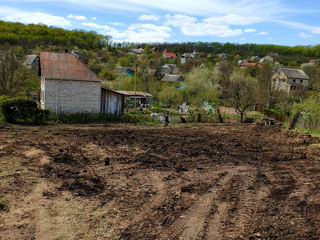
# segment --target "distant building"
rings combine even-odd
[[[129,53],[136,54],[140,54],[144,53],[144,49],[140,48],[132,48],[134,49],[130,49],[129,52]]]
[[[223,60],[227,60],[229,55],[225,53],[220,53],[216,55]]]
[[[39,72],[40,63],[40,59],[38,55],[27,55],[25,59],[25,60],[24,64],[28,67],[36,71],[37,72]]]
[[[137,91],[126,91],[120,90],[115,92],[122,94],[125,98],[130,99],[137,99],[140,105],[141,104],[151,104],[152,102],[153,96],[150,94],[145,92]]]
[[[164,74],[177,74],[179,73],[179,69],[176,64],[166,64],[162,66],[161,67],[161,72]]]
[[[130,68],[126,67],[116,67],[116,73],[121,74],[128,74],[126,75],[131,76],[132,74],[132,72]]]
[[[180,59],[181,63],[181,64],[185,64],[186,63],[190,60],[195,58],[195,55],[190,53],[185,53],[181,55],[181,61]]]
[[[281,90],[285,91],[290,94],[299,94],[303,93],[306,89],[308,85],[309,80],[309,76],[302,70],[299,69],[285,68],[277,66],[277,67],[273,69],[272,80],[272,84],[275,89]]]
[[[308,61],[310,62],[308,63],[315,65],[316,65],[320,63],[320,59],[312,59]]]
[[[270,56],[266,56],[262,58],[261,57],[260,63],[266,62],[273,63],[274,60],[275,59]]]
[[[262,65],[258,64],[259,63],[249,62],[245,62],[240,65],[241,68],[245,68],[251,66],[258,66],[258,68],[262,68]]]
[[[165,49],[163,53],[163,58],[168,59],[173,58],[177,58],[176,54],[175,53],[171,53],[166,50],[168,49]]]
[[[162,79],[161,81],[168,82],[183,82],[182,76],[180,75],[169,74],[165,74],[165,75]]]

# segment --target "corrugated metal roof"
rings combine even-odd
[[[309,78],[303,70],[287,68],[282,68],[282,69],[284,73],[288,78],[299,79],[305,79],[309,80]]]
[[[124,95],[129,96],[133,96],[137,95],[135,96],[150,97],[154,97],[150,94],[145,92],[137,91],[136,90],[136,95],[134,91],[127,91],[117,90],[119,91],[114,91]]]
[[[182,77],[181,75],[165,74],[165,75],[162,80],[163,81],[173,82],[182,81]]]
[[[78,59],[74,55],[66,53],[42,52],[40,52],[40,58],[41,76],[47,79],[52,79],[75,80],[98,81],[102,81],[97,75],[90,70]]]

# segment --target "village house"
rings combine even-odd
[[[315,65],[316,65],[320,63],[320,59],[312,59],[308,61],[310,62],[308,63]]]
[[[290,94],[300,94],[304,92],[308,85],[309,79],[308,75],[302,70],[289,68],[276,67],[273,71],[272,78],[272,82],[273,88],[278,90],[282,90]]]
[[[176,64],[166,64],[162,66],[161,67],[161,73],[164,74],[177,74],[179,73],[179,69]]]
[[[261,57],[260,63],[266,62],[273,63],[274,59],[273,57],[266,55],[268,56],[266,56],[262,58]]]
[[[29,68],[33,69],[34,71],[39,72],[40,60],[39,56],[35,55],[27,55],[25,59],[25,60],[24,64]]]
[[[140,47],[141,48],[134,48],[129,50],[129,53],[136,54],[140,54],[144,53],[144,49]]]
[[[182,76],[181,75],[169,74],[165,74],[165,75],[162,79],[161,81],[166,82],[183,82]]]
[[[252,66],[250,67],[259,66],[257,67],[261,69],[262,67],[263,66],[259,64],[254,62],[245,62],[241,64],[240,63],[240,68],[244,68],[248,67]]]
[[[171,53],[166,50],[168,49],[165,49],[163,53],[163,58],[168,59],[173,58],[177,58],[176,54],[175,53]]]
[[[126,67],[122,67],[118,66],[119,67],[116,67],[115,71],[117,72],[115,73],[121,74],[125,74],[129,76],[133,75],[132,74],[132,72],[130,68]]]
[[[40,102],[41,108],[45,108],[55,113],[106,113],[121,114],[123,110],[123,98],[122,94],[106,89],[101,89],[101,79],[84,65],[77,57],[72,54],[66,53],[40,52],[40,71],[41,79]]]
[[[180,58],[181,64],[185,64],[186,63],[190,60],[195,58],[195,55],[190,53],[185,53],[181,55],[181,60]]]

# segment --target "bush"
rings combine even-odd
[[[1,106],[1,111],[4,117],[6,122],[12,123],[35,124],[44,123],[48,118],[49,114],[49,110],[46,110],[38,109],[36,101],[32,99],[24,97],[20,97],[16,98],[8,98],[2,101]]]
[[[66,123],[73,124],[78,123],[78,124],[101,123],[111,123],[109,122],[118,123],[149,123],[154,122],[151,116],[147,114],[141,113],[138,111],[134,112],[136,113],[126,113],[122,115],[109,114],[93,113],[77,113],[65,114],[53,115],[52,114],[51,119],[59,123]]]

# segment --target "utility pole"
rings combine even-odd
[[[136,67],[135,76],[134,89],[134,93],[135,97],[134,95],[135,103],[135,108],[137,108],[137,104],[136,91],[136,87],[137,73],[137,64],[135,65]]]

